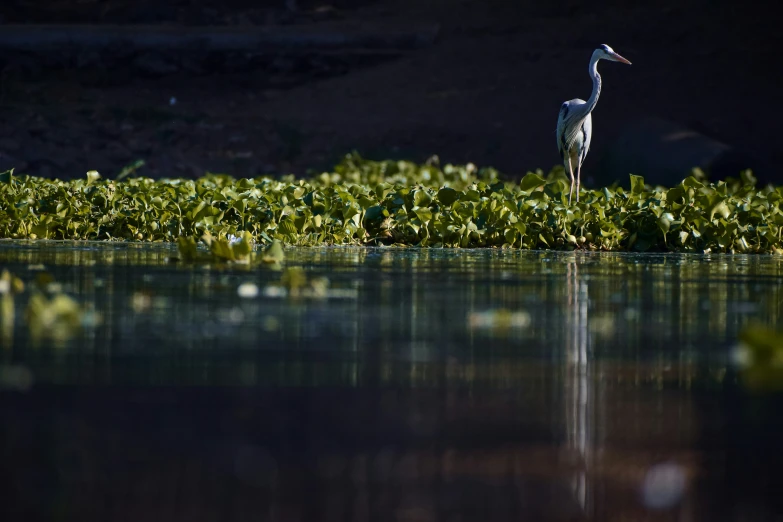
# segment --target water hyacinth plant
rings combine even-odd
[[[540,171],[523,176],[519,182],[504,181],[494,169],[447,165],[432,160],[422,165],[401,161],[370,161],[351,153],[330,172],[303,179],[259,177],[252,179],[209,174],[197,180],[133,178],[109,180],[92,171],[83,180],[61,181],[5,173],[0,175],[0,234],[1,238],[166,241],[207,236],[212,253],[240,262],[247,253],[242,250],[250,241],[267,246],[276,240],[286,245],[410,245],[437,247],[488,247],[538,249],[576,249],[614,251],[637,251],[783,253],[781,237],[783,188],[757,188],[751,172],[744,172],[739,179],[709,183],[692,175],[673,188],[651,187],[641,177],[630,175],[630,191],[618,186],[582,191],[579,203],[567,205],[569,185],[560,166],[547,175]],[[242,238],[239,245],[231,238]]]

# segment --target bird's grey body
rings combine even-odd
[[[581,120],[581,126],[576,122],[572,122],[568,120],[568,115],[578,114],[585,109],[582,107],[588,103],[581,99],[578,98],[568,101],[562,104],[558,120],[558,149],[563,160],[566,161],[566,152],[567,150],[573,165],[581,164],[589,151],[592,134],[592,118],[589,112],[585,118]],[[573,128],[578,130],[569,143],[569,137],[562,130],[565,126],[567,121]]]
[[[571,178],[571,190],[569,194],[569,205],[571,201],[574,187],[576,181],[577,203],[579,199],[579,189],[581,173],[581,166],[589,150],[592,137],[592,121],[591,112],[596,106],[601,89],[601,78],[597,71],[597,61],[604,59],[630,64],[630,62],[616,53],[609,46],[603,45],[594,51],[590,63],[589,72],[593,82],[593,92],[587,101],[577,98],[568,101],[562,104],[559,113],[556,132],[558,149],[565,166]],[[576,178],[573,174],[576,169]]]

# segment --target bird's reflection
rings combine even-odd
[[[588,289],[586,281],[579,277],[579,263],[575,258],[567,263],[566,270],[567,285],[565,358],[566,362],[566,414],[567,444],[568,452],[578,458],[579,463],[572,481],[572,486],[576,499],[585,512],[589,512],[589,483],[587,477],[592,458],[591,434],[592,394],[589,376],[590,366],[588,355]]]

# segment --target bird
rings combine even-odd
[[[593,82],[593,92],[587,101],[577,98],[564,102],[560,108],[556,130],[558,150],[571,179],[571,188],[569,194],[569,206],[571,202],[574,188],[574,167],[576,167],[576,201],[579,202],[579,194],[581,166],[589,150],[592,136],[592,121],[591,114],[597,103],[601,89],[601,78],[597,70],[597,62],[603,59],[631,65],[630,61],[616,53],[610,46],[602,44],[593,52],[589,65],[589,73]]]

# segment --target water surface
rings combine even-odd
[[[170,245],[51,242],[1,242],[0,265],[25,281],[27,291],[14,297],[12,325],[1,332],[0,453],[4,463],[0,488],[13,494],[0,507],[4,520],[631,520],[772,520],[781,513],[779,397],[751,395],[738,386],[729,358],[741,327],[752,320],[778,326],[783,302],[783,259],[771,256],[593,254],[487,250],[316,248],[287,250],[285,267],[301,267],[309,280],[329,279],[326,297],[283,295],[284,273],[263,267],[194,266],[171,262],[177,250]],[[28,327],[24,307],[43,273],[88,310],[82,330],[69,337],[38,335]]]

